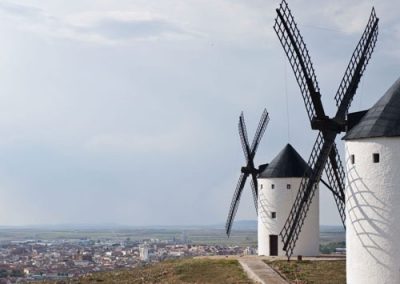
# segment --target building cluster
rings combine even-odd
[[[131,268],[169,259],[197,256],[245,254],[255,254],[255,249],[236,246],[230,247],[211,245],[201,245],[191,244],[186,240],[171,240],[145,239],[138,241],[133,241],[128,238],[123,240],[103,240],[81,239],[55,240],[31,240],[4,242],[0,243],[0,283],[48,279],[56,280],[69,278],[100,271],[107,271],[116,269]]]

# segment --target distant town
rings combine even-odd
[[[61,280],[96,272],[131,268],[169,259],[198,256],[219,255],[247,255],[256,254],[256,231],[251,229],[238,231],[235,238],[228,240],[221,229],[211,229],[195,229],[181,230],[177,229],[116,231],[110,230],[106,233],[94,230],[84,231],[48,231],[44,230],[14,231],[0,230],[0,283],[21,283],[40,280]],[[320,240],[331,238],[329,244],[334,244],[342,239],[341,232],[322,232]],[[151,237],[145,238],[138,238],[146,234]],[[46,235],[48,239],[38,238]],[[13,234],[18,237],[11,238]]]
[[[52,279],[59,279],[78,276],[86,273],[124,268],[130,268],[150,262],[156,262],[168,259],[189,256],[220,255],[245,254],[255,254],[255,248],[234,246],[235,247],[225,247],[217,245],[192,245],[180,240],[162,241],[158,239],[145,239],[141,241],[132,241],[128,239],[118,242],[103,240],[97,241],[86,239],[78,240],[56,240],[50,241],[42,240],[14,241],[1,244],[0,253],[0,278],[6,278],[10,280],[17,280],[17,278],[23,278],[27,280]]]

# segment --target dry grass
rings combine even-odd
[[[60,282],[45,282],[48,283],[79,283],[83,284],[90,283],[175,283],[252,283],[247,277],[237,260],[192,259],[184,259],[186,260],[167,261],[144,267],[136,268],[128,270],[123,270],[108,272],[100,272],[67,281]]]
[[[300,284],[309,284],[313,283],[318,284],[346,284],[346,267],[345,260],[328,260],[308,261],[310,260],[302,261],[290,261],[278,260],[280,261],[265,262],[268,264],[282,275],[283,275],[289,280],[293,283]]]

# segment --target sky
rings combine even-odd
[[[179,225],[217,224],[225,221],[231,200],[244,160],[237,129],[239,113],[244,112],[249,136],[251,141],[263,109],[267,107],[271,119],[255,158],[257,164],[268,163],[289,142],[307,160],[317,133],[311,130],[298,86],[272,26],[279,1],[255,0],[118,0],[58,0],[0,1],[0,225],[73,224]],[[335,112],[334,95],[353,51],[363,31],[373,4],[380,19],[380,32],[377,45],[350,111],[362,110],[371,107],[400,75],[400,21],[398,17],[399,3],[395,0],[380,1],[338,0],[294,0],[289,3],[310,52],[320,86],[326,111],[331,115]],[[340,222],[332,195],[324,188],[320,188],[321,224],[337,226]],[[238,219],[256,219],[250,187],[246,185],[237,215]],[[343,157],[343,143],[338,136],[337,143]]]

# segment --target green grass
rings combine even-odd
[[[182,260],[166,261],[143,267],[135,268],[128,270],[120,270],[109,272],[103,272],[95,273],[65,282],[43,282],[46,283],[82,283],[80,284],[92,283],[179,283],[252,283],[247,277],[237,260],[193,259],[186,259]]]
[[[345,260],[335,260],[327,261],[329,260],[307,261],[309,260],[301,261],[278,261],[266,261],[267,265],[268,264],[282,275],[283,275],[289,280],[293,283],[300,284],[309,284],[313,283],[318,284],[346,284],[346,267]]]

